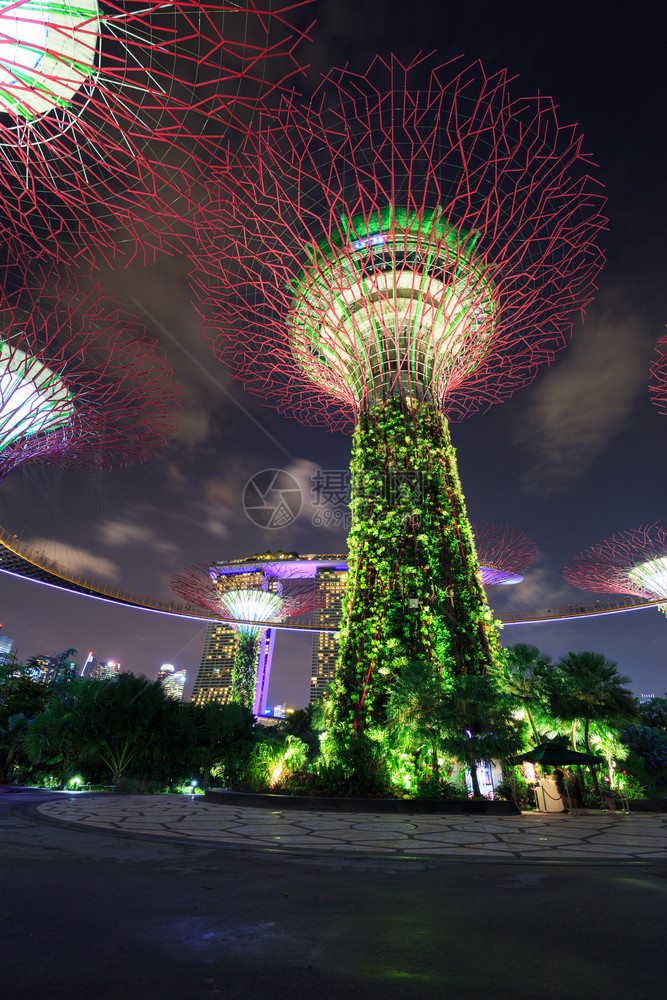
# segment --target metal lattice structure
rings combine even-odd
[[[433,401],[455,419],[499,401],[530,380],[567,340],[575,317],[593,297],[594,281],[603,259],[598,243],[604,201],[576,127],[560,126],[550,98],[513,99],[505,71],[488,78],[479,64],[467,67],[458,61],[426,72],[421,62],[405,67],[377,59],[365,77],[338,70],[328,73],[309,102],[283,99],[277,117],[260,121],[237,160],[232,191],[225,184],[202,215],[219,239],[198,255],[199,282],[215,347],[249,388],[306,421],[319,421],[335,429],[347,425],[374,397],[400,390]],[[426,84],[413,92],[411,77],[426,79]]]
[[[108,297],[89,279],[68,280],[49,277],[35,291],[6,296],[0,300],[0,480],[18,465],[30,462],[83,469],[120,466],[152,457],[175,434],[178,391],[172,381],[172,372],[139,322]]]
[[[591,299],[602,256],[597,241],[603,225],[603,200],[577,128],[559,125],[551,99],[513,99],[505,72],[487,76],[478,62],[468,67],[460,60],[435,68],[421,58],[410,65],[376,59],[365,76],[333,69],[309,100],[287,99],[248,138],[231,172],[202,215],[213,238],[197,258],[198,282],[215,348],[250,389],[303,420],[337,428],[354,426],[349,577],[334,701],[334,725],[355,732],[380,713],[392,678],[407,659],[426,658],[443,677],[494,669],[499,642],[482,583],[446,421],[499,401],[530,380],[567,340],[574,319]]]
[[[266,64],[276,61],[275,75],[289,73],[291,53],[300,35],[288,26],[289,6],[272,11],[254,0],[237,3],[190,0],[139,2],[117,0],[18,0],[0,5],[0,208],[16,249],[44,248],[67,259],[96,253],[112,257],[120,240],[129,251],[146,255],[157,249],[178,249],[203,167],[224,156],[219,144],[230,127],[247,128],[248,115],[271,86]]]
[[[483,524],[473,523],[472,528],[484,586],[516,584],[523,580],[523,574],[537,559],[538,551],[537,544],[522,531],[509,527],[491,523]]]
[[[647,599],[667,599],[667,533],[660,523],[624,532],[596,544],[583,551],[568,563],[563,572],[565,581],[582,590],[594,593],[612,593],[627,594]],[[667,614],[667,604],[660,608]]]

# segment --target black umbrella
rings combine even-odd
[[[515,765],[526,761],[543,765],[555,766],[564,765],[601,765],[605,763],[604,758],[590,754],[577,752],[565,747],[558,743],[551,741],[540,745],[525,753],[509,759],[508,763]]]

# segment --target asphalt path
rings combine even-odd
[[[334,1000],[355,995],[370,1000],[453,998],[457,1000],[547,1000],[663,996],[667,923],[667,864],[660,862],[539,862],[400,858],[282,853],[140,839],[45,824],[33,816],[32,807],[50,796],[40,792],[0,793],[0,924],[2,1000],[180,1000],[218,997],[227,1000]]]

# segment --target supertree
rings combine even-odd
[[[0,151],[2,158],[0,200],[5,218],[5,238],[12,237],[14,247],[42,248],[68,258],[99,253],[112,256],[119,239],[126,241],[131,252],[177,247],[203,166],[221,157],[220,142],[229,127],[247,128],[248,112],[269,89],[268,79],[290,72],[292,51],[301,34],[288,25],[289,11],[301,3],[265,7],[261,1],[151,0],[143,4],[127,0],[18,0],[0,5]],[[269,60],[277,60],[275,73],[265,71]]]
[[[483,524],[473,523],[472,528],[484,586],[517,584],[522,581],[524,571],[536,561],[538,550],[536,544],[524,533],[516,529],[491,523]]]
[[[104,297],[99,287],[89,280],[48,279],[31,296],[24,292],[0,299],[0,481],[16,466],[37,462],[52,466],[91,469],[124,465],[151,457],[175,433],[178,392],[172,381],[172,373],[137,320],[125,312],[114,301]]]
[[[627,594],[650,600],[663,599],[667,602],[667,534],[660,522],[624,532],[596,544],[584,550],[567,564],[563,574],[566,582],[582,590],[595,593],[614,593]],[[660,606],[660,610],[667,614],[667,603]]]
[[[352,424],[350,568],[332,717],[340,732],[355,733],[380,716],[387,688],[405,660],[426,659],[446,681],[451,675],[486,672],[497,660],[497,631],[485,598],[447,421],[496,402],[530,380],[566,341],[574,317],[590,300],[603,255],[596,245],[603,202],[576,128],[558,126],[553,102],[547,98],[513,99],[504,71],[488,77],[478,63],[468,66],[458,60],[432,69],[421,59],[407,66],[377,58],[364,76],[333,69],[308,100],[283,99],[275,115],[249,136],[229,178],[212,196],[204,220],[214,237],[198,258],[199,283],[217,353],[229,360],[246,385],[302,419],[337,428]]]
[[[650,373],[649,390],[652,401],[660,413],[667,415],[667,335],[659,340],[656,349],[658,357],[652,362]]]
[[[241,703],[258,714],[266,701],[271,666],[272,646],[262,648],[268,625],[315,610],[321,599],[313,586],[312,578],[302,579],[289,572],[276,574],[270,564],[217,563],[213,565],[198,564],[172,576],[170,585],[176,594],[190,604],[209,609],[217,616],[228,621],[238,635],[231,678],[231,700]]]

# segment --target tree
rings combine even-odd
[[[393,682],[389,695],[386,714],[389,731],[406,751],[412,754],[415,774],[419,772],[421,754],[426,751],[431,764],[433,775],[437,780],[439,776],[438,752],[442,752],[442,742],[446,717],[442,679],[434,670],[433,665],[421,660],[407,661]]]
[[[446,734],[443,740],[443,748],[469,765],[474,797],[481,797],[477,774],[477,764],[483,760],[504,759],[521,750],[521,738],[510,716],[508,705],[490,677],[483,675],[463,675],[453,679],[452,688],[443,695]]]
[[[505,656],[499,666],[498,678],[501,689],[508,695],[512,702],[524,710],[530,724],[536,744],[540,743],[540,737],[534,721],[533,711],[534,705],[543,705],[546,697],[547,684],[551,666],[551,658],[532,645],[519,643],[505,650]]]
[[[591,753],[589,734],[591,722],[602,722],[609,726],[618,727],[636,718],[637,708],[632,693],[625,687],[631,680],[628,676],[619,674],[616,662],[595,651],[586,651],[576,654],[571,652],[559,659],[552,680],[550,695],[550,708],[555,717],[572,724],[572,747],[576,750],[576,728],[578,720],[584,720],[584,741],[586,752]]]

